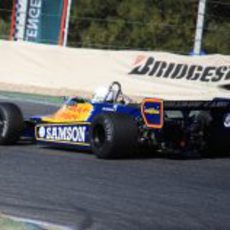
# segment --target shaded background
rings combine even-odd
[[[153,50],[160,50],[177,53],[185,54],[189,54],[193,49],[197,14],[198,0],[145,0],[141,1],[137,0],[100,0],[96,1],[92,0],[73,0],[72,5],[70,23],[70,27],[68,37],[68,46],[89,48],[118,49]],[[207,0],[203,46],[203,51],[208,54],[213,53],[230,54],[230,0]],[[0,0],[0,39],[8,39],[12,2],[8,0]],[[52,16],[55,24],[55,15]]]

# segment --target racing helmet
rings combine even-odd
[[[99,87],[101,88],[97,88],[94,93],[93,95],[92,102],[95,103],[103,102],[105,99],[108,93],[108,89],[105,87]]]
[[[109,102],[113,102],[114,100],[114,96],[115,96],[117,92],[115,90],[111,90],[109,87],[109,89],[105,87],[101,87],[96,89],[93,95],[92,101],[93,103],[106,102],[104,101]]]

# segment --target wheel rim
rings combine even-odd
[[[94,127],[92,135],[93,143],[94,146],[98,148],[102,147],[104,145],[106,138],[105,130],[103,126],[102,125],[98,125]]]

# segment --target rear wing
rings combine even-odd
[[[164,121],[164,111],[177,110],[184,112],[188,112],[192,110],[208,110],[225,112],[229,111],[230,113],[230,99],[218,98],[214,98],[213,100],[209,101],[172,101],[166,100],[164,101],[160,99],[154,98],[144,98],[141,104],[141,113],[146,126],[149,128],[156,129],[160,129],[163,127]]]
[[[212,109],[227,110],[229,109],[230,111],[230,99],[220,98],[214,98],[213,100],[207,101],[198,100],[190,101],[173,101],[165,100],[164,102],[164,106],[165,110],[208,110]]]

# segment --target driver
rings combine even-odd
[[[113,83],[109,88],[103,87],[97,88],[94,93],[92,100],[93,103],[107,102],[112,103],[119,103],[124,104],[132,102],[132,100],[128,97],[124,95],[123,94],[121,90],[121,89],[120,85],[116,84],[116,85]],[[114,87],[114,86],[118,86],[118,88]]]
[[[115,102],[115,96],[117,92],[114,90],[109,90],[109,89],[105,87],[101,87],[96,89],[93,95],[92,102],[95,103],[106,102],[104,101],[108,102],[112,102],[111,103]]]
[[[107,88],[105,87],[99,87],[101,88],[97,88],[94,93],[93,96],[92,101],[93,103],[97,103],[104,102],[107,95],[109,93]]]

